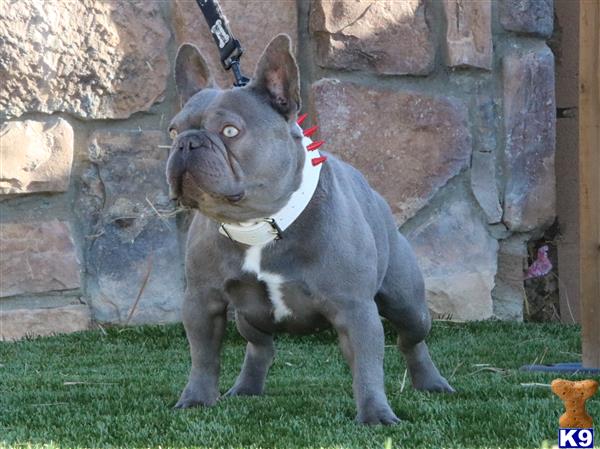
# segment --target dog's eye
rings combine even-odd
[[[175,139],[177,136],[177,130],[173,128],[170,128],[169,131],[169,135],[171,139]]]
[[[230,138],[237,136],[239,134],[239,130],[235,127],[231,125],[227,125],[229,126],[225,126],[222,131],[222,134],[227,137]]]

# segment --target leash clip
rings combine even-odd
[[[251,80],[245,76],[241,73],[239,56],[231,61],[230,67],[233,72],[235,78],[234,87],[242,87],[246,85]]]
[[[240,65],[240,59],[244,51],[239,41],[234,38],[233,34],[229,29],[227,20],[224,15],[217,0],[196,0],[205,18],[214,41],[217,45],[222,66],[226,70],[232,70],[235,78],[234,86],[241,87],[245,85],[249,82],[249,78],[245,77],[241,72]]]

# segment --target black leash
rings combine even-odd
[[[204,16],[214,40],[217,45],[221,62],[225,70],[232,70],[235,78],[234,86],[239,87],[246,85],[250,79],[246,77],[241,73],[240,64],[240,59],[244,51],[239,41],[235,39],[228,27],[228,23],[219,6],[218,0],[196,0]]]

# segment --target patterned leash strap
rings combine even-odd
[[[240,87],[246,85],[250,80],[241,73],[240,64],[240,59],[244,51],[239,41],[233,35],[229,28],[228,22],[221,9],[218,0],[196,0],[202,12],[209,27],[212,36],[218,48],[221,62],[225,70],[232,70],[235,78],[234,86]]]

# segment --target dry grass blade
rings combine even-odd
[[[477,374],[481,372],[494,372],[499,374],[503,374],[507,373],[508,370],[501,368],[495,367],[488,364],[475,364],[471,366],[478,369],[470,373],[469,374],[469,375],[473,375]]]
[[[166,220],[175,216],[181,213],[187,212],[191,210],[190,208],[181,205],[177,205],[177,206],[171,209],[161,210],[157,208],[153,205],[147,197],[146,200],[149,204],[156,215],[163,220]]]
[[[31,404],[32,407],[44,407],[62,405],[66,405],[69,403],[65,402],[57,402],[53,403],[45,403],[35,404]]]
[[[151,254],[149,258],[148,267],[141,286],[137,296],[131,309],[126,320],[125,325],[128,325],[132,317],[136,310],[140,299],[146,286],[149,279],[153,264],[153,254]]]
[[[542,365],[543,363],[543,361],[548,351],[548,347],[545,347],[544,351],[540,356],[536,356],[531,364],[532,365]]]
[[[543,387],[550,388],[551,386],[550,384],[538,383],[521,383],[519,384],[523,387]]]
[[[518,346],[523,345],[529,345],[533,342],[538,341],[544,341],[547,339],[543,337],[538,337],[540,338],[536,338],[526,339],[526,340],[514,343],[514,344]]]
[[[547,347],[545,347],[543,352],[540,358],[539,364],[542,365],[547,354],[549,348]]]
[[[402,393],[405,387],[407,375],[407,371],[405,368],[404,372],[403,377],[401,384],[400,392]]]
[[[161,220],[169,230],[173,230],[172,229],[168,221],[168,217],[167,217],[159,212],[152,202],[150,201],[148,197],[145,197],[146,202],[148,203],[154,212]]]
[[[524,302],[524,313],[525,317],[530,317],[531,315],[531,309],[527,295],[525,295]]]
[[[565,354],[573,356],[579,358],[581,358],[582,354],[583,353],[579,353],[570,351],[559,351],[560,354]]]
[[[158,211],[164,216],[162,217],[170,218],[175,216],[181,213],[187,212],[191,210],[190,208],[182,206],[178,206],[173,209],[169,210]]]
[[[563,292],[564,293],[568,312],[571,319],[572,323],[576,323],[577,321],[575,319],[571,306],[571,302],[568,294],[568,290],[566,286],[559,277],[558,275],[557,275],[553,272],[550,273],[556,278],[559,285],[559,292]]]
[[[96,323],[96,328],[105,336],[109,335],[108,334],[104,327],[101,323]]]
[[[458,370],[463,364],[465,362],[461,361],[455,366],[455,367],[449,377],[449,379],[455,378],[454,377],[455,375]]]

